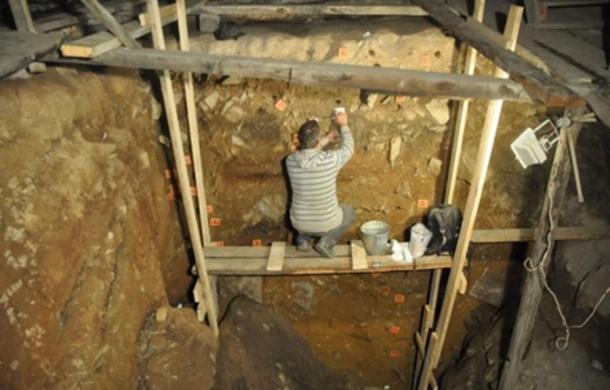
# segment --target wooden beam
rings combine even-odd
[[[576,122],[569,128],[562,130],[556,149],[548,180],[545,198],[534,243],[529,253],[530,267],[536,268],[541,267],[545,274],[547,273],[553,251],[554,241],[552,235],[548,233],[558,221],[570,176],[570,168],[569,149],[567,135],[571,132],[576,139],[583,124]],[[540,274],[537,270],[533,272],[527,272],[521,292],[521,299],[512,334],[506,361],[504,363],[499,386],[500,390],[515,389],[522,366],[522,360],[532,335],[533,326],[536,319],[543,292],[543,285]]]
[[[113,33],[124,46],[130,48],[136,48],[140,46],[123,28],[116,20],[97,0],[81,0],[84,5],[98,18],[109,31]]]
[[[55,50],[62,42],[64,35],[60,33],[37,34],[29,32],[9,31],[0,31],[0,79],[28,66],[32,62]]]
[[[9,0],[8,2],[12,14],[16,29],[21,32],[28,32],[35,33],[37,32],[34,25],[29,9],[28,5],[27,0]]]
[[[183,205],[189,234],[195,257],[199,279],[203,285],[203,296],[210,326],[217,337],[219,334],[218,323],[215,304],[206,266],[204,252],[194,205],[191,193],[190,179],[186,165],[181,133],[170,72],[166,70],[160,75],[160,83],[170,132],[172,148],[177,169],[179,186],[182,194]],[[152,23],[151,28],[154,46],[159,49],[165,49],[165,42],[159,13],[157,0],[147,0],[147,8],[151,16]]]
[[[421,7],[410,5],[388,5],[384,6],[366,5],[334,5],[312,4],[306,4],[302,5],[203,5],[199,8],[199,12],[216,15],[226,19],[255,20],[259,21],[272,20],[284,20],[339,16],[424,16],[428,14]],[[140,24],[145,25],[148,23],[148,16],[145,12],[139,15]],[[164,12],[171,12],[173,5],[169,5],[161,8],[162,16]]]
[[[476,28],[473,28],[472,23],[468,23],[453,9],[437,0],[415,0],[416,4],[421,6],[425,10],[440,24],[457,38],[468,43],[500,67],[510,73],[512,78],[521,83],[532,96],[549,106],[582,106],[586,103],[583,98],[578,96],[566,87],[516,54],[497,45],[495,41],[479,33]]]
[[[454,307],[469,246],[477,215],[494,144],[496,134],[503,105],[503,100],[493,100],[489,102],[482,130],[480,144],[473,172],[473,177],[464,211],[464,215],[445,294],[437,325],[432,335],[438,335],[437,341],[433,343],[431,338],[428,348],[417,388],[421,390],[427,389],[433,371],[438,365]],[[523,7],[511,6],[504,34],[507,39],[507,49],[514,50],[523,12]],[[495,77],[507,78],[508,74],[496,66],[494,73]]]
[[[191,72],[184,72],[183,78],[187,117],[188,123],[191,148],[191,152],[195,177],[195,185],[197,193],[197,202],[199,214],[199,219],[203,243],[206,246],[211,244],[211,238],[207,208],[207,200],[204,183],[204,178],[201,154],[198,121],[195,102],[195,96],[193,82],[193,76]],[[190,51],[190,46],[188,30],[186,5],[184,0],[177,0],[175,6],[174,12],[177,17],[179,36],[179,42],[180,50],[186,52]]]
[[[473,231],[471,242],[479,244],[488,243],[513,242],[517,242],[534,241],[537,229],[532,228],[512,228],[508,229],[478,229]],[[564,240],[593,240],[610,238],[610,226],[601,226],[597,227],[557,227],[553,233],[553,239],[557,241]]]
[[[91,58],[121,46],[121,42],[116,37],[105,31],[82,38],[66,43],[61,46],[61,54],[66,57],[85,58]],[[122,25],[122,28],[129,37],[136,39],[150,33],[150,26],[140,26],[139,21],[133,21]],[[189,13],[203,2],[200,0],[192,0],[187,3],[187,13]],[[161,25],[166,25],[175,21],[178,17],[174,14],[161,20]]]
[[[467,76],[455,74],[340,64],[290,61],[261,58],[230,56],[167,50],[163,51],[151,49],[130,49],[118,48],[88,61],[75,62],[82,64],[111,66],[199,73],[218,75],[234,75],[253,78],[281,80],[297,84],[318,86],[356,88],[382,92],[388,94],[418,96],[443,97],[455,99],[470,98],[515,100],[520,101],[531,101],[529,97],[520,84],[513,81],[481,76]]]
[[[329,274],[368,273],[429,270],[440,268],[450,268],[452,260],[450,256],[427,256],[420,258],[414,263],[409,264],[392,260],[390,256],[369,256],[369,263],[367,268],[353,270],[351,256],[337,256],[331,259],[318,257],[304,257],[286,258],[280,270],[271,270],[267,269],[268,258],[215,258],[207,256],[206,260],[208,272],[212,275],[306,275]]]

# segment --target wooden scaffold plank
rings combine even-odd
[[[183,203],[189,234],[195,257],[199,279],[203,287],[203,296],[210,326],[216,336],[219,332],[216,309],[213,300],[213,294],[206,266],[199,226],[191,193],[190,179],[186,165],[183,145],[170,72],[165,69],[160,76],[160,82],[171,138],[172,150],[174,154],[180,189],[183,196]],[[159,49],[165,49],[165,41],[163,33],[157,0],[147,0],[147,9],[151,16],[152,23],[151,28],[154,46]]]

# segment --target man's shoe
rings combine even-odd
[[[305,240],[304,240],[297,243],[296,250],[301,252],[305,252],[309,251],[310,247],[309,242]]]
[[[315,250],[323,256],[323,257],[328,258],[333,258],[334,256],[334,252],[331,246],[330,246],[322,241],[319,241],[315,246]]]

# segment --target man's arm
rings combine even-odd
[[[339,113],[336,117],[336,122],[340,129],[341,137],[342,139],[341,144],[336,151],[337,155],[337,165],[342,166],[349,161],[353,154],[354,148],[354,143],[352,135],[347,122],[347,114],[343,113]]]

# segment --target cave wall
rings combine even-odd
[[[314,88],[282,82],[245,79],[232,76],[226,79],[212,78],[200,80],[196,95],[202,134],[201,142],[208,201],[214,210],[210,217],[220,218],[222,225],[212,228],[212,238],[228,245],[250,245],[255,238],[266,244],[287,238],[286,216],[289,188],[282,166],[282,159],[293,150],[292,140],[300,125],[310,117],[320,117],[323,131],[329,124],[329,114],[336,105],[347,107],[356,147],[354,156],[337,177],[339,201],[352,204],[358,216],[345,238],[349,239],[357,236],[357,227],[368,219],[383,219],[391,224],[393,237],[402,238],[405,228],[420,220],[427,210],[418,200],[425,200],[430,206],[441,201],[451,142],[455,104],[446,100],[427,97],[395,97],[372,93],[364,100],[357,90],[340,88]],[[234,39],[218,41],[209,36],[193,38],[193,48],[216,54],[231,54],[303,61],[321,61],[442,72],[455,72],[459,61],[455,40],[424,20],[414,19],[371,21],[365,25],[339,21],[325,24],[233,26]],[[504,109],[477,225],[482,228],[534,226],[544,188],[548,166],[524,171],[512,155],[509,145],[525,127],[535,127],[544,113],[544,107],[535,104],[507,102]],[[456,193],[456,205],[464,206],[480,139],[480,134],[487,104],[476,99],[471,105]],[[487,61],[479,58],[478,74],[491,75],[494,67]],[[277,106],[279,100],[287,105],[282,111]]]
[[[139,362],[137,340],[145,339],[151,316],[157,307],[183,299],[191,280],[187,273],[189,264],[174,201],[168,200],[165,153],[157,139],[159,107],[151,92],[150,83],[141,79],[136,72],[94,72],[55,68],[26,80],[5,80],[0,83],[0,237],[0,303],[2,310],[0,317],[0,388],[135,388],[146,373]],[[192,311],[187,321],[198,325]]]

